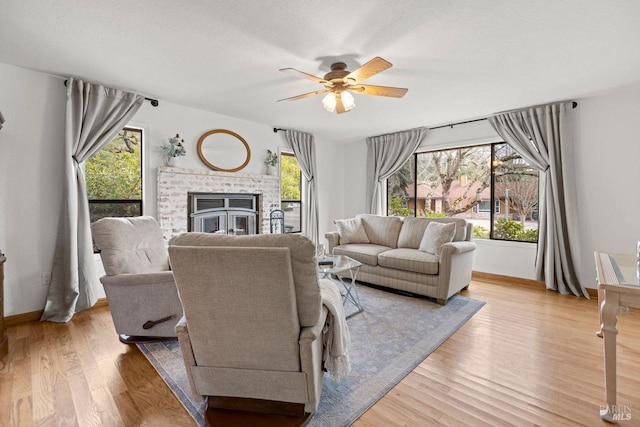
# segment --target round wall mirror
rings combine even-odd
[[[239,135],[234,132],[223,129],[217,129],[206,132],[202,135],[198,141],[197,148],[200,159],[210,168],[217,171],[228,172],[235,172],[244,168],[250,162],[251,152],[248,143]]]

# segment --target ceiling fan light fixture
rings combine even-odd
[[[324,109],[332,113],[335,112],[337,102],[336,97],[341,96],[342,101],[345,111],[349,111],[355,107],[355,100],[352,94],[347,91],[343,91],[339,93],[330,92],[323,98],[322,103]]]
[[[355,100],[351,93],[347,91],[343,91],[342,93],[341,91],[342,102],[346,111],[349,111],[355,107]]]
[[[329,112],[333,113],[335,111],[336,107],[336,102],[335,95],[332,91],[323,98],[322,102],[323,108]]]

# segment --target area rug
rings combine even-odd
[[[351,375],[337,384],[329,374],[324,375],[323,389],[318,410],[311,420],[308,426],[347,426],[352,423],[385,394],[467,321],[483,306],[484,302],[458,295],[451,298],[444,307],[430,299],[397,294],[358,284],[358,292],[365,311],[347,319],[351,335]],[[137,345],[199,425],[204,425],[204,407],[195,403],[192,399],[177,339],[154,343]],[[345,310],[348,316],[351,308],[348,302]]]

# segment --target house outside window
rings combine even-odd
[[[387,180],[387,215],[463,218],[474,224],[474,238],[537,242],[538,232],[538,172],[530,166],[506,143],[491,144],[414,154],[401,169]]]
[[[143,133],[142,129],[126,127],[96,154],[85,162],[84,167],[91,222],[106,217],[130,217],[142,215],[142,149]]]
[[[302,219],[301,180],[302,176],[300,167],[294,155],[289,153],[281,153],[280,170],[281,200],[281,207],[284,212],[285,222],[285,233],[298,233],[302,231]]]

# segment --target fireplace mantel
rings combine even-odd
[[[188,192],[254,194],[259,195],[258,211],[259,233],[269,233],[269,213],[275,209],[280,209],[280,176],[250,174],[246,173],[233,173],[171,167],[159,167],[157,180],[158,186],[158,221],[162,230],[164,238],[168,240],[179,233],[186,232],[188,227]]]

